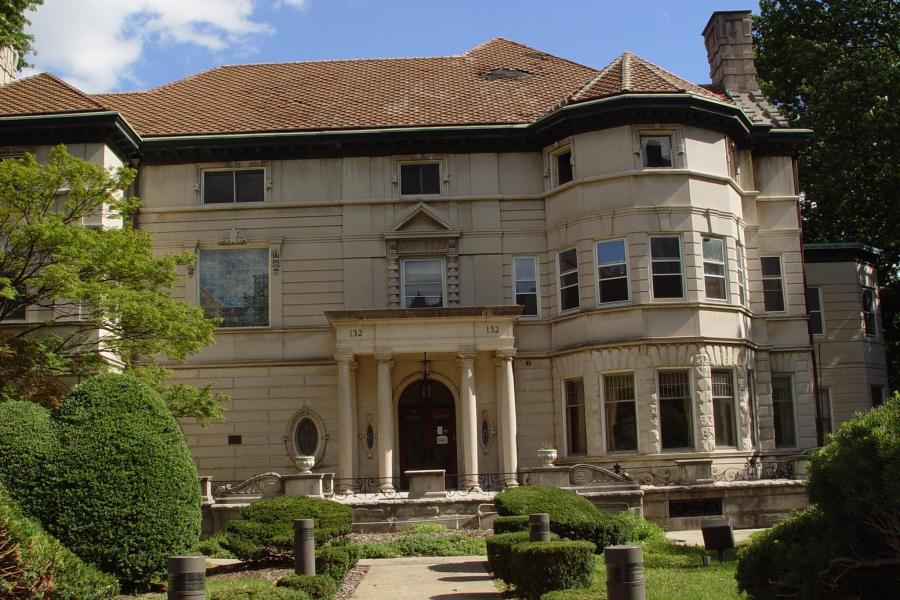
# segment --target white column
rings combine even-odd
[[[476,399],[474,380],[474,353],[460,353],[458,363],[461,368],[460,377],[460,401],[462,430],[463,456],[463,472],[465,476],[461,478],[459,485],[461,489],[474,490],[478,489],[478,468],[477,461],[478,453]]]
[[[495,357],[496,375],[499,393],[497,400],[498,404],[500,456],[501,470],[505,473],[504,480],[506,486],[515,486],[519,484],[516,478],[517,468],[517,428],[514,381],[512,361],[515,351],[497,351]]]
[[[338,482],[338,489],[343,492],[352,490],[353,485],[351,480],[355,477],[354,463],[355,447],[355,429],[353,424],[355,409],[353,399],[353,389],[355,385],[352,368],[353,364],[353,356],[340,355],[335,357],[338,367],[338,402],[337,406],[338,428],[338,469],[337,478],[344,481]]]
[[[385,490],[393,489],[393,449],[394,445],[393,406],[391,376],[392,362],[390,354],[376,354],[378,382],[377,395],[377,447],[379,471],[380,489]]]

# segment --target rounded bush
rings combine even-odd
[[[196,471],[179,426],[156,391],[131,377],[119,374],[103,374],[88,380],[68,395],[53,413],[60,447],[49,492],[53,504],[52,514],[46,515],[49,530],[82,559],[118,576],[125,587],[143,587],[152,579],[165,573],[167,556],[187,553],[197,545],[200,532],[200,493]]]
[[[550,542],[526,542],[514,544],[511,549],[510,560],[510,574],[512,582],[520,596],[529,600],[537,600],[547,591],[588,587],[595,562],[594,552],[596,548],[590,541],[552,541]]]
[[[493,530],[495,534],[529,531],[529,523],[527,515],[515,515],[511,516],[500,516],[494,519]]]
[[[120,588],[116,579],[83,562],[57,540],[45,532],[35,520],[26,517],[0,485],[0,598],[39,598],[53,600],[86,599],[99,600],[116,600]]]
[[[529,532],[512,532],[510,533],[496,534],[485,538],[485,543],[488,562],[489,566],[495,577],[509,583],[511,582],[510,567],[510,556],[513,545],[529,541]],[[551,533],[551,540],[555,541],[559,539],[558,535]]]
[[[293,553],[293,521],[297,519],[315,519],[314,538],[317,546],[321,546],[350,533],[352,524],[352,508],[329,500],[283,496],[252,503],[242,511],[242,519],[231,521],[228,526],[225,547],[240,558],[247,560],[288,559]]]
[[[330,577],[335,583],[340,584],[343,580],[347,573],[352,568],[350,552],[344,547],[333,547],[327,546],[317,550],[316,554],[315,563],[316,573]]]
[[[47,482],[53,479],[55,468],[55,458],[59,454],[58,443],[50,411],[44,407],[33,402],[23,401],[0,402],[0,484],[4,485],[19,506],[27,515],[40,519],[48,512]]]
[[[306,576],[302,575],[292,575],[282,578],[277,582],[276,586],[304,592],[313,600],[331,600],[337,590],[337,585],[334,580],[327,576],[323,575]]]

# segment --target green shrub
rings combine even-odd
[[[76,388],[53,412],[61,451],[55,461],[56,470],[50,489],[53,505],[52,514],[48,515],[48,529],[81,558],[117,575],[126,587],[141,587],[152,579],[165,573],[167,557],[186,553],[197,545],[200,531],[200,494],[197,473],[178,424],[156,391],[129,376],[117,374],[103,374],[90,379]]]
[[[25,514],[40,519],[47,513],[47,481],[52,480],[55,467],[55,458],[58,454],[58,442],[50,411],[34,402],[22,401],[0,402],[0,480]]]
[[[510,567],[510,559],[512,546],[519,543],[529,541],[529,532],[512,532],[508,533],[497,534],[490,536],[485,539],[488,564],[495,577],[511,584]]]
[[[628,511],[623,511],[617,515],[617,519],[623,522],[626,532],[627,542],[644,542],[660,540],[664,539],[665,535],[664,531],[660,526],[653,522],[638,516]]]
[[[392,543],[401,556],[452,556],[483,555],[485,552],[484,539],[471,537],[466,535],[446,536],[438,537],[426,534],[404,535]]]
[[[773,600],[777,598],[792,597],[807,599],[818,599],[820,586],[815,575],[823,570],[829,559],[829,544],[823,533],[827,528],[827,521],[823,513],[816,507],[812,506],[797,513],[789,519],[753,536],[749,544],[739,550],[736,577],[739,589],[755,600]]]
[[[444,533],[448,531],[447,527],[443,525],[435,523],[418,523],[413,525],[402,531],[401,535],[431,534]]]
[[[237,557],[224,546],[227,540],[225,533],[218,533],[204,540],[199,541],[197,546],[196,551],[205,556],[210,558],[225,559],[233,559]]]
[[[393,543],[387,542],[368,542],[357,545],[359,558],[366,559],[393,558],[399,557],[400,553]]]
[[[241,587],[232,589],[222,590],[209,594],[209,600],[313,600],[309,595],[302,591],[281,587],[271,587],[261,588],[255,587]]]
[[[515,544],[511,547],[509,574],[518,594],[528,600],[539,599],[542,594],[554,590],[588,587],[595,562],[595,545],[585,541],[552,541],[550,542],[522,542]]]
[[[337,590],[337,585],[334,580],[327,576],[323,575],[306,576],[302,575],[292,575],[281,579],[277,582],[277,586],[305,592],[313,600],[331,600]]]
[[[323,499],[283,496],[252,503],[242,511],[243,519],[231,521],[228,526],[226,547],[240,558],[247,560],[284,559],[293,553],[293,519],[315,519],[314,538],[317,546],[323,546],[336,539],[350,533],[352,522],[352,508],[338,503]]]
[[[113,600],[118,597],[119,583],[112,577],[83,562],[57,540],[45,532],[36,521],[25,516],[0,485],[0,574],[0,598],[35,598],[55,600],[81,599],[102,600]]]
[[[342,582],[347,573],[351,568],[351,562],[350,551],[344,547],[331,547],[327,546],[316,551],[315,567],[317,574],[325,575],[329,577],[338,584]]]
[[[592,518],[582,518],[562,519],[555,521],[551,518],[550,530],[557,533],[563,538],[588,541],[594,544],[598,554],[602,553],[607,546],[623,544],[629,541],[630,528],[628,523],[618,515],[614,515],[598,511]]]
[[[495,534],[499,534],[516,532],[529,531],[528,515],[515,515],[513,516],[500,516],[494,519],[493,530]]]

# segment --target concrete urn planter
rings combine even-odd
[[[538,456],[541,461],[542,466],[553,466],[554,461],[557,459],[558,454],[556,449],[539,449],[537,452]]]
[[[305,474],[310,473],[312,469],[315,464],[315,457],[313,456],[300,455],[294,457],[293,460],[295,464],[300,472]]]

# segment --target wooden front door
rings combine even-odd
[[[401,394],[398,409],[399,439],[399,461],[402,489],[408,489],[408,482],[403,473],[408,470],[444,469],[447,475],[457,474],[456,451],[456,430],[454,398],[449,389],[438,381],[430,380],[431,390],[430,398],[423,399],[419,382],[412,383]],[[450,480],[447,485],[454,485]]]

